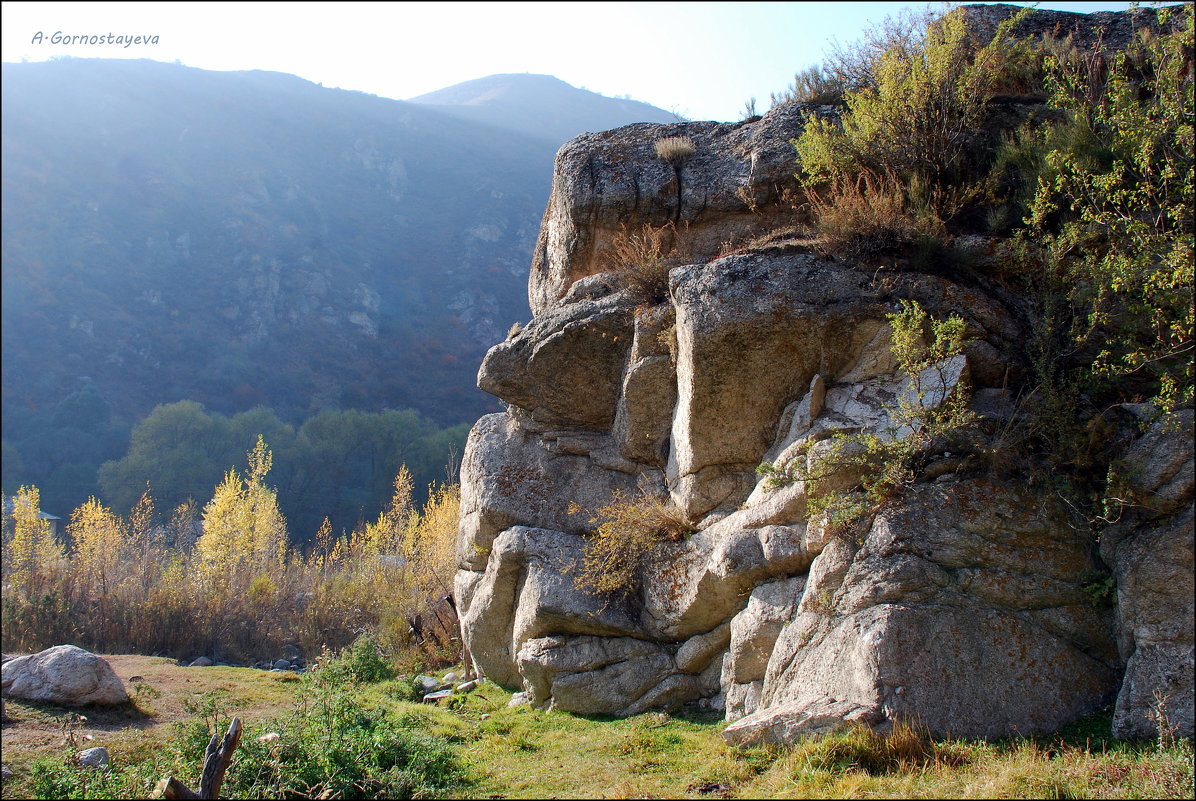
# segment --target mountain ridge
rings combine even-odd
[[[484,347],[529,313],[525,286],[537,229],[547,198],[553,157],[560,142],[454,116],[439,107],[321,86],[294,75],[261,70],[218,72],[148,60],[67,59],[3,65],[3,385],[5,445],[31,452],[53,437],[55,412],[70,394],[90,386],[112,407],[113,418],[124,431],[160,404],[192,399],[225,416],[265,405],[294,425],[322,409],[414,409],[442,426],[469,421],[496,406],[473,382]],[[20,477],[6,473],[4,484],[39,483],[53,508],[72,508],[90,491],[79,478],[71,497],[56,497],[49,474],[25,457]]]
[[[646,103],[626,98],[612,98],[587,90],[574,87],[554,76],[528,73],[503,73],[470,80],[410,98],[406,102],[435,107],[458,118],[520,132],[538,138],[565,141],[581,133],[605,130],[625,124],[616,121],[636,117],[638,122],[674,122],[677,115]]]

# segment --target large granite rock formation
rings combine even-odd
[[[909,433],[893,412],[904,401],[932,408],[963,386],[993,431],[1015,414],[1008,386],[1026,371],[1021,348],[1028,335],[1024,301],[975,275],[866,269],[824,257],[796,242],[725,246],[788,221],[794,138],[808,109],[791,104],[750,123],[643,124],[579,137],[561,149],[529,284],[534,320],[489,351],[478,384],[510,405],[474,426],[464,455],[457,596],[464,640],[477,671],[549,708],[622,715],[695,701],[727,711],[727,740],[741,744],[784,741],[854,720],[882,728],[898,718],[919,720],[937,734],[984,737],[1053,730],[1116,699],[1118,735],[1151,734],[1156,688],[1181,731],[1192,731],[1192,464],[1190,432],[1152,431],[1130,447],[1134,488],[1144,500],[1097,548],[1058,497],[991,478],[937,442],[921,479],[853,536],[832,532],[808,509],[808,485],[800,480],[770,491],[756,466],[816,459],[840,433],[869,432],[897,438]],[[691,537],[659,545],[626,595],[599,598],[577,587],[593,509],[640,494],[669,500],[696,525]],[[691,263],[671,270],[668,301],[654,306],[638,300],[609,270],[606,254],[622,225],[687,224]],[[971,342],[963,353],[909,377],[898,370],[886,316],[914,299],[933,317],[962,316]],[[688,135],[696,152],[681,165],[655,157],[654,141]],[[1105,571],[1101,556],[1116,578],[1120,603],[1113,610],[1093,599],[1092,579]],[[818,489],[850,489],[859,476],[845,473],[824,478]]]

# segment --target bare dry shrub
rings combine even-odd
[[[782,92],[771,94],[771,109],[792,103],[804,103],[820,105],[837,103],[842,99],[844,88],[843,81],[834,73],[816,65],[796,72],[792,83]]]
[[[684,238],[672,222],[658,227],[646,224],[637,229],[628,229],[625,224],[611,240],[606,266],[618,275],[624,285],[641,301],[654,305],[662,302],[668,298],[669,270],[683,263],[687,256],[680,246]]]
[[[723,242],[719,249],[710,260],[714,261],[731,255],[754,252],[773,247],[778,247],[793,244],[805,240],[802,229],[797,226],[783,226],[760,234],[749,239],[733,238]]]
[[[641,567],[655,554],[662,543],[680,541],[694,532],[695,528],[683,511],[676,507],[669,499],[647,495],[631,499],[624,493],[616,492],[610,503],[591,512],[590,522],[598,525],[587,541],[583,563],[573,577],[576,588],[598,595],[611,596],[630,593],[636,587]],[[582,510],[575,504],[570,504],[570,512],[575,513]]]
[[[943,236],[945,232],[942,222],[926,211],[916,216],[912,211],[901,183],[892,174],[879,177],[864,173],[853,177],[842,176],[830,181],[827,189],[820,191],[808,189],[809,202],[815,229],[825,250],[838,257],[865,261],[874,258],[900,254],[922,238]]]

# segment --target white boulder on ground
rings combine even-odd
[[[49,648],[36,654],[15,658],[3,664],[0,685],[4,696],[22,700],[48,702],[69,707],[88,705],[112,705],[129,702],[129,697],[120,679],[103,658],[73,645],[62,645]]]

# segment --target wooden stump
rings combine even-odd
[[[214,733],[205,751],[205,760],[198,792],[192,790],[172,776],[164,777],[155,788],[153,797],[170,800],[183,799],[190,801],[197,799],[217,799],[225,774],[240,740],[242,729],[239,718],[233,718],[227,732],[222,740]]]

